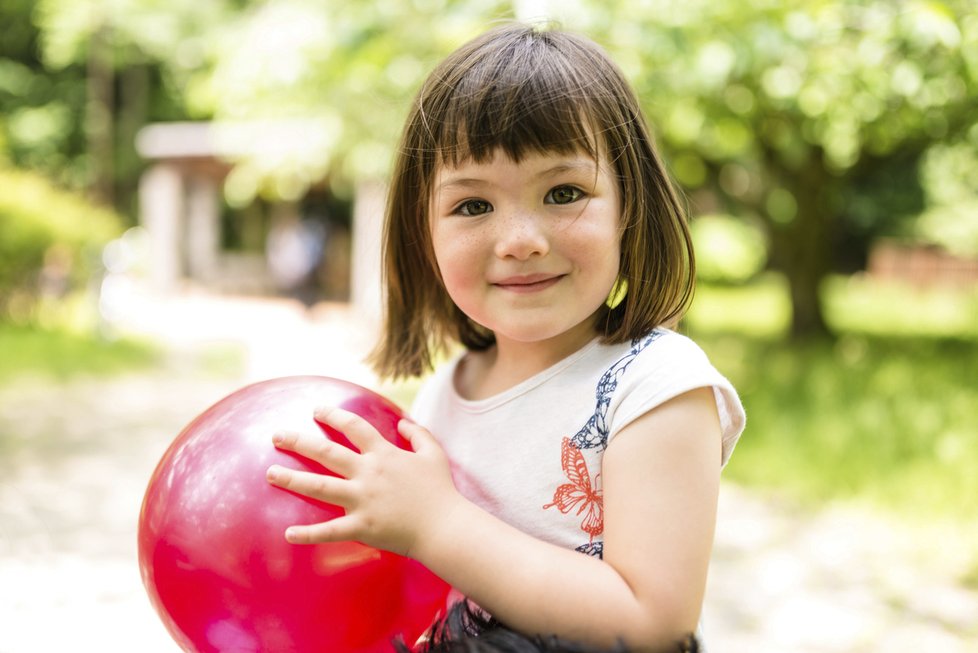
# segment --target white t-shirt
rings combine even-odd
[[[713,387],[722,431],[722,465],[726,463],[746,423],[743,407],[732,385],[711,365],[704,353],[693,341],[672,331],[658,328],[643,338],[619,345],[602,345],[597,339],[546,370],[493,397],[475,401],[461,398],[452,384],[459,358],[440,368],[421,388],[412,411],[413,418],[433,432],[451,461],[454,482],[463,495],[493,515],[540,539],[598,557],[603,553],[603,513],[601,503],[601,460],[608,443],[628,424],[665,401],[698,387]]]

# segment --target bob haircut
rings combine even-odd
[[[456,50],[432,71],[418,94],[407,119],[396,159],[386,211],[383,273],[386,289],[385,330],[370,360],[381,377],[419,376],[433,368],[433,357],[454,342],[476,351],[489,348],[496,342],[493,333],[466,317],[451,300],[442,282],[432,247],[429,216],[433,182],[439,166],[490,160],[499,149],[517,163],[528,153],[569,153],[583,150],[596,161],[608,160],[619,185],[622,209],[619,280],[627,283],[625,298],[613,308],[601,306],[595,325],[604,342],[618,343],[641,337],[655,327],[677,321],[686,310],[693,293],[694,263],[691,241],[683,209],[657,153],[634,92],[609,56],[591,40],[567,32],[518,24],[508,24],[483,34]]]

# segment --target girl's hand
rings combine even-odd
[[[435,523],[446,517],[455,501],[462,500],[452,482],[448,462],[441,448],[427,430],[407,420],[399,421],[398,431],[410,444],[414,451],[406,451],[389,442],[376,429],[360,416],[339,408],[324,408],[317,411],[315,416],[318,421],[343,433],[360,452],[356,452],[319,434],[280,433],[272,438],[277,448],[294,452],[322,465],[341,477],[295,470],[274,464],[267,470],[267,480],[273,485],[343,508],[347,514],[322,523],[288,527],[286,537],[291,543],[306,544],[352,540],[408,556]]]

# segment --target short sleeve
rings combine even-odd
[[[626,426],[652,409],[681,394],[702,387],[713,388],[722,435],[722,465],[726,465],[745,426],[746,416],[740,399],[732,384],[712,365],[703,350],[692,340],[676,332],[657,330],[633,346],[627,366],[622,370],[609,407],[609,441]]]

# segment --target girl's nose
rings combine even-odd
[[[500,258],[514,258],[518,260],[525,260],[535,255],[540,256],[549,253],[549,239],[537,216],[530,214],[511,215],[499,223],[495,246],[495,254]]]

